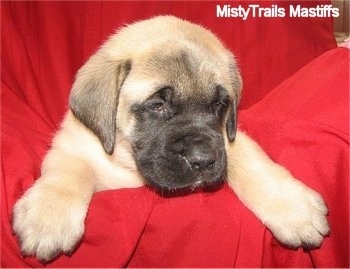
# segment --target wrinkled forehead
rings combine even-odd
[[[219,85],[226,88],[231,88],[224,74],[227,68],[220,57],[216,57],[209,53],[205,53],[198,50],[194,51],[190,49],[175,49],[164,47],[161,51],[157,50],[142,56],[135,60],[129,77],[125,83],[124,90],[128,92],[127,95],[135,101],[142,102],[158,90],[164,87],[172,87],[175,91],[179,99],[197,98],[203,100],[211,98],[215,94],[216,88]],[[228,89],[228,93],[230,94],[230,89]]]

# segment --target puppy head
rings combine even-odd
[[[236,129],[236,110],[241,88],[241,80],[233,57],[212,33],[197,25],[173,17],[165,16],[136,23],[125,28],[109,39],[96,54],[92,56],[79,72],[71,94],[70,107],[76,117],[99,138],[107,154],[112,154],[117,135],[128,141],[138,169],[150,184],[163,190],[170,190],[212,185],[222,180],[226,173],[226,158],[225,143],[234,141]]]

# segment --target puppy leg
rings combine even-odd
[[[35,183],[15,205],[13,215],[13,228],[21,243],[21,247],[23,255],[36,255],[41,261],[46,262],[50,260],[62,252],[69,254],[73,251],[76,245],[82,237],[84,230],[84,222],[90,200],[94,191],[94,180],[92,168],[85,161],[62,150],[52,148],[45,158],[42,170],[42,176]]]
[[[258,216],[280,242],[294,248],[301,246],[308,247],[317,247],[321,244],[323,237],[329,233],[329,227],[326,217],[328,211],[323,200],[320,195],[296,179],[284,168],[272,161],[255,142],[242,132],[238,132],[235,142],[228,145],[228,173],[229,183],[243,203],[253,212]]]

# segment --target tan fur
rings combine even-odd
[[[241,83],[237,73],[233,79],[233,74],[236,70],[233,57],[213,34],[201,27],[172,17],[167,16],[136,23],[124,28],[109,39],[100,49],[79,71],[72,91],[74,99],[84,95],[91,83],[96,83],[107,91],[99,93],[109,102],[109,94],[115,87],[120,88],[116,116],[115,144],[112,156],[106,153],[99,138],[69,111],[53,141],[52,146],[43,163],[41,176],[35,183],[15,205],[13,228],[20,239],[22,252],[26,255],[35,255],[45,262],[62,252],[71,254],[84,232],[84,222],[91,197],[95,191],[142,186],[145,182],[137,168],[131,152],[130,138],[133,134],[135,121],[129,107],[136,101],[142,102],[154,92],[156,88],[171,80],[187,89],[192,82],[186,75],[176,70],[167,70],[166,66],[154,64],[155,59],[161,60],[163,56],[182,50],[201,58],[200,67],[203,74],[201,89],[212,82],[214,76],[222,81],[232,98],[239,99]],[[330,232],[326,218],[327,210],[321,197],[316,193],[292,177],[288,171],[272,161],[257,144],[239,130],[235,142],[231,143],[226,139],[225,143],[228,159],[228,181],[245,205],[255,213],[280,241],[294,247],[306,244],[313,246],[320,246],[323,236]],[[129,75],[121,68],[114,68],[125,64],[127,60],[132,60],[132,68]],[[216,63],[207,55],[215,55]],[[181,93],[185,96],[189,93],[185,90]],[[204,92],[198,92],[199,99]]]
[[[271,160],[255,142],[242,132],[237,132],[236,141],[227,147],[228,159],[228,182],[244,204],[256,214],[281,242],[291,247],[298,247],[302,245],[316,246],[320,246],[323,237],[329,233],[329,227],[325,216],[328,211],[320,195],[297,180],[284,168]]]

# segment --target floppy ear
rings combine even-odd
[[[226,128],[227,136],[229,141],[232,142],[235,140],[237,129],[237,108],[236,99],[234,99],[231,103],[229,110],[229,112],[226,124]]]
[[[233,59],[234,60],[230,63],[231,77],[231,84],[234,90],[235,94],[234,98],[231,102],[228,114],[228,116],[226,124],[226,129],[227,135],[229,142],[233,142],[235,140],[237,129],[237,109],[239,102],[241,93],[242,85],[242,80],[237,67],[235,60]]]
[[[131,61],[109,61],[98,55],[94,55],[90,59],[78,72],[70,97],[70,108],[76,118],[77,118],[99,138],[106,153],[111,154],[113,153],[116,136],[116,116],[118,103],[119,91],[131,68]]]

